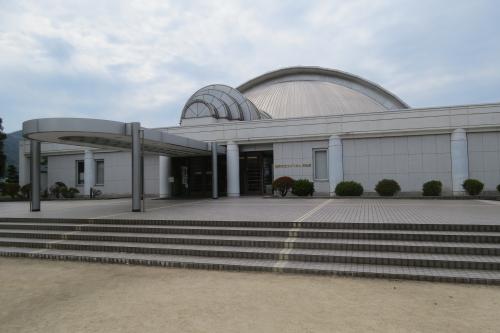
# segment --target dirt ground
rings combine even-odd
[[[262,273],[246,273],[172,269],[137,266],[111,265],[4,258],[0,258],[0,332],[185,332],[449,332],[498,332],[500,325],[500,287],[337,277],[309,276]]]

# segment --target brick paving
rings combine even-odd
[[[145,213],[130,213],[130,199],[101,200],[59,201],[42,202],[42,212],[28,213],[28,202],[0,203],[0,217],[90,218],[188,220],[292,221],[309,222],[388,223],[433,224],[500,224],[500,202],[481,200],[433,200],[383,199],[269,199],[254,197],[244,197],[240,198],[221,198],[217,200],[206,199],[200,200],[147,200]]]

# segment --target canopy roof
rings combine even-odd
[[[131,124],[121,122],[97,119],[75,118],[45,118],[29,120],[23,123],[23,136],[26,138],[46,142],[110,149],[131,150]],[[167,133],[160,130],[141,128],[143,132],[143,148],[145,152],[154,153],[171,156],[184,156],[209,155],[211,150],[209,143]],[[218,147],[220,153],[225,153],[224,147]]]

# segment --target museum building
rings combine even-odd
[[[129,195],[138,192],[161,197],[195,197],[255,195],[271,194],[271,181],[281,176],[313,180],[317,195],[334,196],[335,185],[344,180],[361,182],[366,192],[374,192],[375,183],[384,178],[394,179],[400,184],[402,194],[420,193],[424,182],[435,179],[442,181],[444,194],[463,195],[462,182],[468,178],[476,178],[484,182],[486,191],[493,191],[500,182],[500,103],[422,108],[412,108],[399,98],[379,85],[357,76],[337,70],[315,67],[290,67],[263,74],[235,88],[220,84],[209,85],[195,92],[187,101],[180,113],[180,126],[144,129],[140,124],[96,119],[50,118],[28,120],[22,124],[25,140],[20,143],[20,185],[33,181],[40,184],[42,191],[57,181],[78,188],[82,194],[89,195],[92,189],[98,189],[105,195]]]

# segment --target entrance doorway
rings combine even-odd
[[[270,190],[273,178],[273,151],[254,151],[252,152],[244,152],[240,154],[240,190],[242,195],[260,195],[270,193],[271,189]]]
[[[174,178],[173,191],[173,195],[177,197],[210,197],[212,194],[212,164],[211,157],[205,156],[200,156],[198,157],[182,157],[172,158],[172,175]],[[218,156],[218,185],[219,197],[226,194],[226,156]]]

